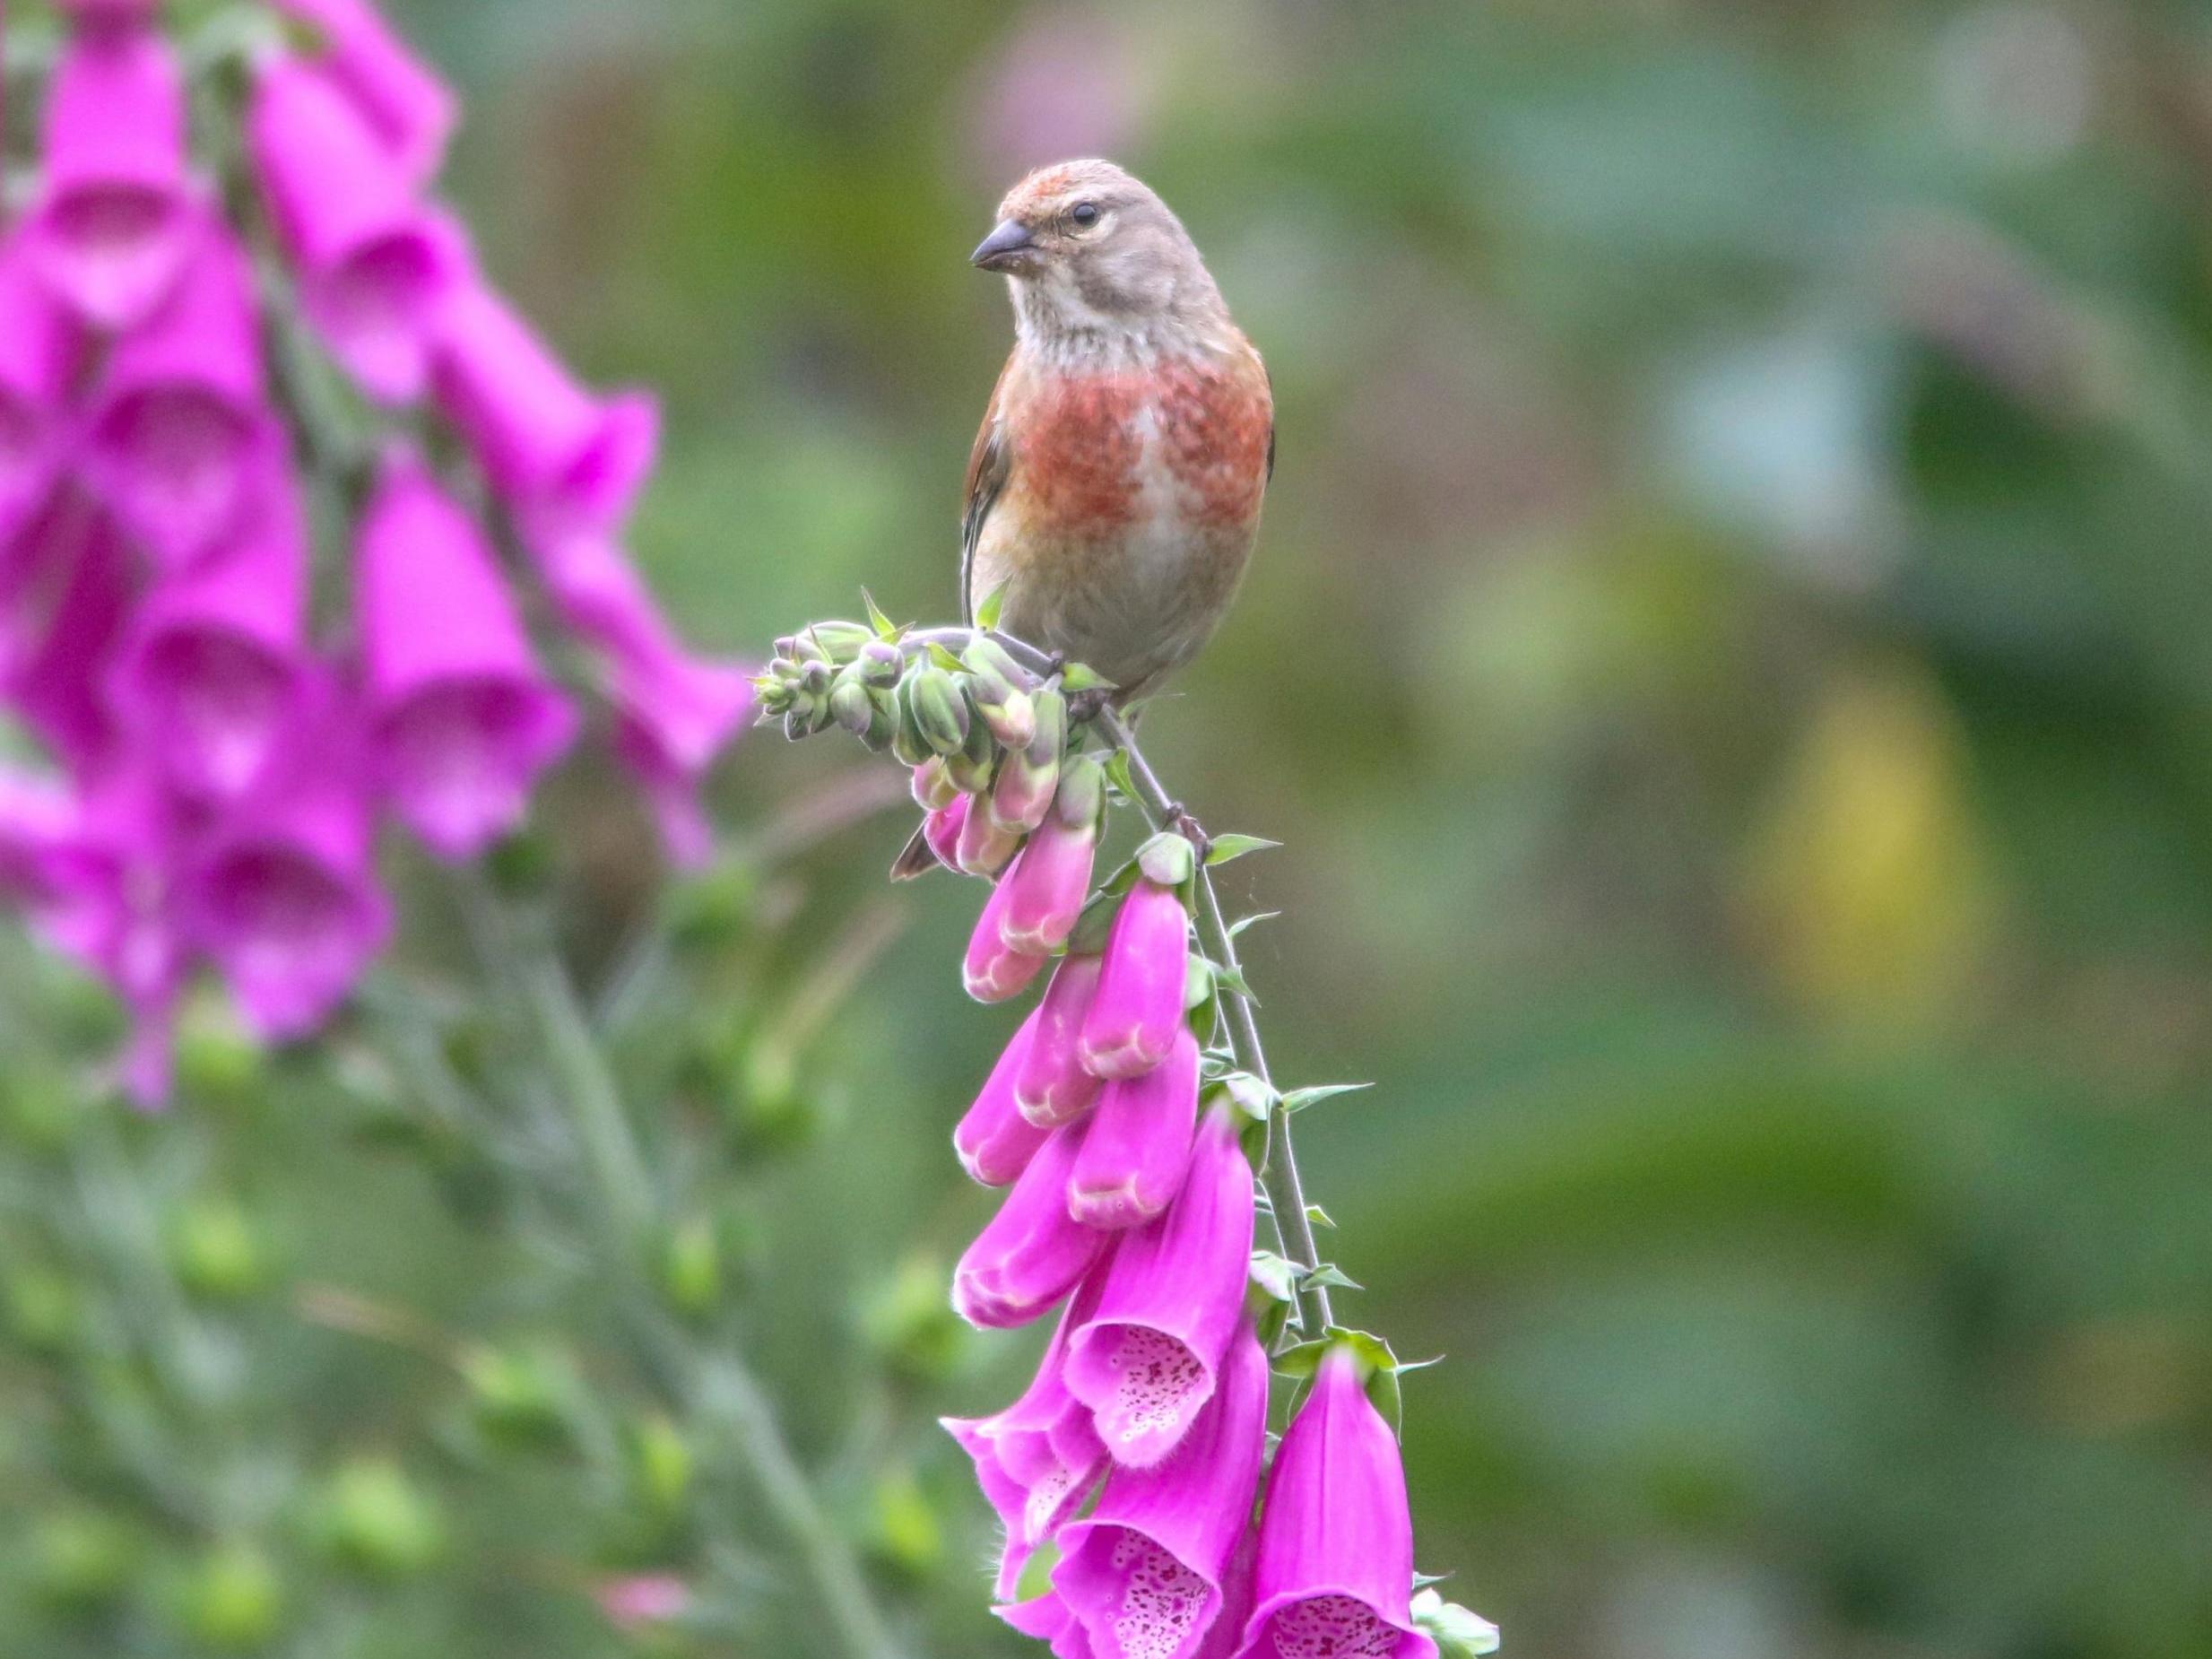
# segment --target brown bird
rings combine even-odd
[[[1206,644],[1235,595],[1255,541],[1275,451],[1271,391],[1260,354],[1236,326],[1185,227],[1150,188],[1112,162],[1086,159],[1040,169],[1013,187],[971,263],[1009,279],[1017,334],[971,454],[961,533],[963,609],[969,621],[990,596],[1000,595],[999,626],[1019,639],[1097,671],[1123,705],[1149,692]],[[926,848],[910,847],[893,873],[908,875],[929,866]]]

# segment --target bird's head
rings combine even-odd
[[[970,257],[976,267],[1010,277],[1023,323],[1050,333],[1140,332],[1161,321],[1209,319],[1221,307],[1219,294],[1183,224],[1151,189],[1111,161],[1087,160],[1056,164],[1034,172],[1017,184],[1002,203],[997,224]]]

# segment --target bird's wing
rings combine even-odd
[[[1004,437],[1002,403],[1014,360],[1010,358],[998,380],[971,452],[961,526],[960,598],[963,616],[971,627],[974,623],[976,608],[982,597],[972,591],[976,554],[985,524],[1006,483],[1011,465],[1011,452]]]

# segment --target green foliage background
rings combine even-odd
[[[1621,1659],[2199,1659],[2212,1646],[2212,22],[2187,5],[1611,0],[1384,6],[1288,0],[1077,8],[784,0],[418,0],[393,8],[471,97],[452,185],[492,268],[595,378],[658,386],[670,438],[638,551],[695,640],[737,652],[872,592],[900,618],[950,614],[960,467],[1009,331],[1002,295],[963,259],[1028,163],[1109,148],[1179,208],[1275,376],[1282,454],[1259,560],[1217,646],[1146,723],[1156,761],[1207,823],[1288,843],[1227,873],[1241,900],[1285,914],[1246,937],[1284,1081],[1376,1080],[1301,1121],[1310,1181],[1338,1222],[1349,1317],[1450,1362],[1408,1381],[1406,1437],[1423,1567],[1504,1627],[1509,1654]],[[989,1210],[961,1181],[944,1137],[1011,1021],[961,998],[955,964],[976,895],[948,880],[886,899],[877,882],[907,825],[892,811],[777,865],[743,1005],[772,1007],[854,916],[904,923],[828,1033],[800,1054],[785,1130],[755,1135],[711,1205],[743,1235],[744,1337],[806,1455],[828,1460],[903,1618],[939,1653],[1016,1652],[982,1613],[986,1515],[928,1415],[994,1404],[1021,1375],[1024,1344],[959,1342],[887,1378],[874,1339]],[[134,1138],[175,1198],[242,1204],[290,1285],[337,1284],[457,1329],[528,1325],[498,1287],[527,1240],[460,1228],[416,1164],[371,1151],[307,1069]],[[372,1590],[335,1655],[614,1652],[578,1585],[626,1558],[519,1475],[454,1488],[437,1582]],[[446,1485],[435,1367],[299,1318],[273,1294],[232,1333],[268,1409],[249,1435],[275,1461],[388,1455]],[[587,967],[610,960],[648,876],[641,821],[604,779],[571,777],[550,811]],[[30,1542],[102,1495],[22,1484],[5,1503],[6,1652],[66,1653]],[[718,781],[719,818],[748,836],[863,758],[759,736]],[[0,1478],[48,1423],[21,1321],[0,1371]],[[74,1003],[12,943],[14,1074],[28,1010]]]

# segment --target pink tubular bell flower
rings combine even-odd
[[[419,178],[391,151],[330,73],[298,58],[279,56],[261,69],[247,120],[248,141],[262,186],[299,274],[301,307],[341,362],[369,395],[390,404],[413,401],[426,390],[440,308],[470,271],[464,239],[450,218],[424,207],[418,195]]]
[[[252,275],[244,250],[220,230],[204,226],[173,298],[142,328],[121,340],[108,368],[86,430],[86,469],[126,526],[166,568],[181,569],[235,532],[251,502],[254,485],[276,441],[267,409]]]
[[[1078,1047],[1080,1027],[1097,985],[1102,963],[1099,956],[1071,954],[1062,959],[1030,1022],[1032,1034],[1013,1080],[1014,1097],[1022,1116],[1041,1129],[1054,1127],[1081,1116],[1096,1101],[1103,1083],[1083,1067]]]
[[[195,214],[187,173],[185,83],[176,52],[164,37],[148,30],[90,30],[74,34],[54,76],[45,117],[42,183],[26,232],[32,258],[49,286],[79,317],[105,330],[129,327],[151,313],[166,297],[182,267]]]
[[[1194,1659],[1225,1608],[1225,1579],[1248,1526],[1265,1446],[1269,1382],[1269,1360],[1248,1324],[1231,1340],[1214,1398],[1197,1420],[1176,1456],[1150,1470],[1115,1469],[1091,1514],[1061,1530],[1057,1540],[1063,1557],[1052,1580],[1062,1599],[1086,1627],[1095,1659]]]
[[[542,548],[576,535],[607,535],[618,531],[652,467],[658,439],[658,411],[649,395],[629,392],[602,402],[582,388],[507,302],[480,283],[462,283],[443,308],[434,354],[434,381],[438,402],[462,431],[494,485],[511,505],[527,539]]]
[[[62,463],[69,429],[67,401],[81,348],[80,329],[31,270],[25,239],[19,234],[0,246],[0,541],[13,534],[42,504]]]
[[[1004,1533],[993,1594],[1002,1601],[1012,1596],[1028,1559],[1084,1504],[1109,1462],[1084,1407],[1067,1392],[1061,1372],[1068,1333],[1087,1316],[1097,1280],[1096,1273],[1076,1293],[1047,1347],[1031,1385],[1015,1403],[991,1417],[971,1420],[943,1418],[940,1422],[973,1460],[979,1484],[1001,1521]]]
[[[953,1137],[956,1153],[970,1177],[985,1186],[1005,1186],[1019,1177],[1050,1133],[1028,1122],[1015,1100],[1013,1079],[1031,1047],[1039,1015],[1033,1012],[1008,1044],[976,1099],[957,1126]]]
[[[1046,1642],[1053,1659],[1093,1659],[1092,1646],[1083,1625],[1056,1592],[1050,1591],[1028,1602],[999,1605],[993,1609],[993,1613],[1016,1632]]]
[[[1042,1146],[1008,1193],[998,1212],[962,1255],[953,1276],[952,1306],[961,1316],[977,1328],[1011,1328],[1030,1323],[1055,1305],[1093,1265],[1106,1246],[1107,1235],[1072,1220],[1068,1209],[1066,1188],[1081,1141],[1081,1125],[1057,1130]]]
[[[1195,1038],[1186,1029],[1180,1033],[1167,1060],[1144,1076],[1106,1083],[1092,1116],[1069,1186],[1069,1209],[1076,1220],[1102,1229],[1119,1230],[1141,1226],[1167,1209],[1181,1188],[1192,1160],[1200,1079],[1200,1051]]]
[[[923,832],[928,846],[944,868],[959,872],[958,847],[974,799],[970,795],[959,795],[945,806],[925,813]]]
[[[1400,1450],[1392,1432],[1366,1395],[1360,1361],[1342,1346],[1323,1357],[1310,1395],[1278,1447],[1260,1533],[1254,1578],[1254,1603],[1238,1659],[1319,1659],[1323,1655],[1385,1659],[1437,1659],[1436,1645],[1411,1620],[1412,1533]]]
[[[457,100],[449,87],[400,39],[370,0],[277,0],[281,9],[312,26],[323,39],[317,63],[342,87],[408,179],[420,185],[437,172],[459,117]]]
[[[966,991],[975,1000],[987,1003],[1002,1002],[1017,995],[1033,981],[1045,965],[1044,954],[1028,954],[1009,946],[1003,936],[1002,925],[1013,892],[1011,870],[994,887],[974,929],[964,962],[963,977]]]
[[[1167,1055],[1183,1026],[1188,955],[1188,918],[1176,891],[1141,878],[1123,901],[1109,934],[1100,983],[1085,1018],[1080,1038],[1083,1063],[1094,1074],[1109,1079],[1140,1076],[1159,1064]]]
[[[44,532],[48,545],[31,555],[56,590],[40,628],[15,642],[0,641],[7,670],[5,687],[17,712],[54,753],[75,769],[104,762],[117,735],[105,688],[135,597],[127,551],[110,517],[95,506],[73,499],[62,504]]]
[[[534,550],[561,618],[604,658],[606,693],[617,717],[617,755],[642,785],[656,815],[669,856],[681,864],[698,864],[712,853],[712,831],[697,800],[699,787],[716,755],[733,740],[751,713],[755,693],[750,672],[735,664],[693,656],[680,644],[641,579],[613,543],[599,536],[577,536]]]
[[[188,908],[193,934],[230,980],[248,1024],[265,1038],[288,1038],[309,1032],[333,1011],[389,934],[390,910],[373,868],[370,815],[353,716],[334,684],[317,682],[262,786],[215,830],[191,877]]]
[[[1242,1317],[1253,1237],[1253,1184],[1230,1111],[1217,1107],[1201,1125],[1183,1190],[1167,1213],[1121,1238],[1091,1319],[1071,1334],[1066,1375],[1070,1390],[1093,1409],[1098,1431],[1117,1463],[1139,1468],[1154,1466],[1173,1452],[1215,1390],[1221,1360]]]
[[[294,482],[283,467],[265,467],[249,524],[239,539],[189,569],[158,583],[141,608],[114,679],[112,697],[176,787],[196,798],[235,801],[257,782],[299,699],[305,652],[308,531]]]
[[[1097,841],[1096,825],[1071,827],[1050,816],[1028,838],[1001,884],[1007,896],[997,924],[1006,947],[1036,957],[1046,957],[1067,942],[1089,895]]]
[[[536,776],[567,747],[577,728],[574,711],[542,673],[488,544],[469,516],[435,484],[419,459],[397,455],[386,463],[361,527],[357,568],[357,598],[374,769],[395,811],[434,851],[452,860],[472,856],[521,821]]]

